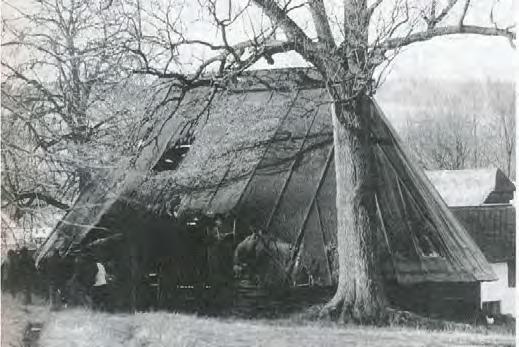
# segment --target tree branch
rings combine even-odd
[[[310,10],[317,35],[319,41],[329,45],[333,47],[336,47],[333,36],[331,30],[329,21],[326,12],[323,0],[309,0],[308,4]]]
[[[436,24],[442,21],[451,10],[453,7],[458,1],[459,0],[449,0],[448,4],[446,6],[441,12],[434,20],[435,25]]]
[[[24,81],[29,85],[33,86],[39,91],[43,93],[51,103],[53,103],[57,110],[61,110],[62,106],[58,105],[55,99],[62,97],[59,95],[57,95],[51,92],[46,88],[39,82],[33,79],[31,79],[22,74],[9,64],[2,60],[2,65],[4,66],[10,71],[18,78]]]
[[[463,11],[461,15],[458,23],[459,27],[463,27],[463,23],[468,10],[470,4],[470,0],[466,0],[464,6]]]
[[[156,76],[160,78],[170,78],[178,80],[182,87],[187,88],[212,85],[215,81],[211,78],[201,78],[207,68],[214,63],[226,61],[228,56],[238,52],[242,55],[248,49],[252,50],[250,57],[244,60],[240,60],[234,62],[237,66],[227,66],[226,71],[220,70],[216,77],[226,76],[227,78],[236,73],[227,74],[233,69],[245,69],[260,59],[264,56],[269,57],[278,53],[283,53],[295,49],[295,43],[293,42],[274,40],[258,41],[248,40],[226,48],[224,52],[208,59],[199,65],[197,71],[190,75],[178,73],[165,73],[161,72],[156,69],[148,67],[134,70],[134,73],[141,74],[147,74]]]
[[[457,34],[471,34],[487,36],[501,36],[509,39],[510,40],[515,40],[516,36],[514,32],[504,29],[467,25],[462,25],[461,27],[457,25],[455,26],[437,27],[421,32],[411,34],[405,37],[390,38],[378,45],[377,48],[381,48],[386,50],[390,50],[409,45],[413,43],[425,41],[435,37],[445,36]]]
[[[39,200],[56,207],[62,210],[66,211],[70,209],[69,205],[59,201],[56,199],[48,195],[42,193],[36,192],[24,192],[26,193],[15,194],[15,201],[20,201],[29,199],[30,200],[28,204],[29,205],[30,204],[35,200]]]
[[[287,36],[287,38],[295,44],[295,50],[299,53],[304,53],[307,47],[315,51],[315,45],[299,26],[289,17],[286,11],[282,8],[273,0],[252,0],[257,6],[261,8],[270,19],[277,25],[282,28]]]
[[[384,0],[376,0],[373,4],[368,7],[367,11],[368,19],[370,19],[376,9],[383,1]]]

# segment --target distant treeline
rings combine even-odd
[[[377,99],[388,114],[406,143],[414,152],[424,167],[428,169],[458,169],[488,167],[500,167],[510,178],[515,178],[515,84],[510,81],[482,80],[467,81],[423,79],[413,80],[391,80],[386,82],[377,93]]]

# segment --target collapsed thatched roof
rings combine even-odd
[[[313,143],[313,150],[317,146],[331,145],[332,139],[331,124],[326,121],[328,109],[323,102],[323,91],[318,89],[282,92],[266,90],[246,93],[222,92],[213,102],[207,113],[207,120],[197,128],[194,134],[196,140],[178,168],[174,171],[150,172],[145,181],[125,197],[131,203],[144,204],[146,208],[158,213],[182,213],[189,210],[196,210],[202,213],[225,213],[234,208],[261,160],[262,171],[269,168],[274,172],[281,170],[292,162],[297,155],[302,156],[298,149],[304,141]],[[277,147],[276,155],[267,162],[263,161],[266,149]],[[178,206],[171,204],[180,199]]]
[[[494,168],[487,168],[485,169],[444,170],[430,171],[425,171],[428,177],[440,194],[448,206],[477,206],[494,201],[488,201],[492,193],[510,193],[510,199],[516,187],[513,184],[500,169]]]
[[[137,155],[127,168],[111,174],[80,196],[74,208],[57,228],[40,252],[40,258],[53,248],[66,250],[79,242],[117,200],[161,214],[176,215],[191,211],[208,214],[233,212],[240,216],[247,214],[248,222],[268,230],[288,242],[297,244],[303,239],[303,253],[324,263],[327,258],[326,247],[335,236],[336,222],[332,129],[325,90],[318,87],[313,71],[297,69],[254,73],[230,88],[215,94],[210,89],[202,89],[188,95],[178,108],[174,100],[178,93],[167,89],[167,83],[158,86],[163,89],[150,104],[149,121],[142,128]],[[367,100],[365,114],[371,121],[375,155],[379,169],[376,195],[380,229],[399,281],[403,283],[430,281],[470,281],[493,280],[495,276],[482,253],[466,231],[450,212],[421,169],[414,164],[381,111],[371,100]],[[193,127],[195,141],[177,170],[157,172],[151,170],[166,151],[189,126]]]

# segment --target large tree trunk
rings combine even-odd
[[[374,157],[371,142],[369,118],[362,114],[363,104],[371,76],[370,69],[367,64],[368,30],[369,19],[366,1],[344,0],[344,42],[340,49],[340,55],[332,55],[315,64],[324,73],[332,103],[331,111],[333,122],[334,134],[336,181],[337,232],[339,276],[336,294],[324,308],[323,313],[339,313],[342,320],[352,320],[359,323],[379,323],[385,315],[386,302],[378,257],[375,199],[375,172]]]
[[[336,202],[337,208],[337,230],[339,275],[337,292],[325,308],[324,312],[340,314],[341,319],[346,321],[351,320],[361,323],[375,323],[384,318],[386,302],[377,257],[375,198],[375,168],[368,121],[367,117],[361,114],[361,103],[363,99],[360,97],[351,102],[333,102],[331,109],[334,131],[335,159],[337,190]]]

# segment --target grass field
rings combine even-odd
[[[36,305],[25,307],[8,297],[2,296],[2,347],[18,347],[23,346],[22,340],[23,332],[28,322],[39,322],[44,323],[38,347],[94,347],[99,346],[160,347],[227,346],[231,347],[244,346],[322,346],[381,346],[385,347],[404,346],[514,346],[514,336],[505,334],[464,332],[460,331],[435,331],[396,327],[378,328],[374,327],[340,326],[329,323],[288,320],[246,320],[198,317],[194,315],[161,312],[128,314],[116,314],[98,313],[83,309],[70,309],[51,313],[45,305]]]
[[[286,320],[269,321],[265,320],[240,320],[196,317],[192,315],[159,312],[153,313],[138,313],[134,315],[118,314],[114,315],[90,312],[83,310],[70,310],[54,314],[43,331],[40,342],[42,347],[56,347],[75,346],[79,347],[106,346],[186,346],[295,346],[381,346],[385,347],[402,346],[488,346],[492,345],[507,346],[515,345],[513,335],[495,335],[475,334],[464,332],[438,332],[400,328],[384,328],[345,326],[341,327],[313,323],[299,324]]]
[[[23,346],[23,334],[26,327],[29,322],[46,322],[50,317],[50,312],[48,307],[40,300],[34,297],[34,305],[22,305],[20,301],[14,300],[11,295],[2,293],[1,302],[1,347],[19,347]]]

